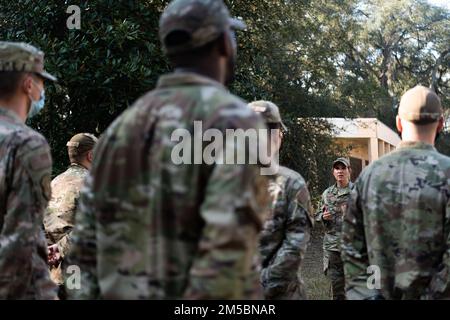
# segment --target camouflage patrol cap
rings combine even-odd
[[[162,45],[166,53],[173,54],[184,52],[200,47],[216,39],[225,31],[229,29],[245,29],[245,22],[231,17],[228,9],[222,0],[173,0],[166,8],[161,16],[159,23],[159,34]],[[167,40],[169,35],[178,33],[183,35],[182,39],[170,44]]]
[[[443,111],[440,100],[436,93],[427,87],[421,86],[417,86],[411,89],[410,89],[402,96],[398,110],[398,114],[401,119],[409,121],[434,120],[438,120],[443,115]]]
[[[10,71],[25,72],[35,73],[38,74],[44,78],[55,82],[58,79],[44,70],[44,53],[33,46],[25,43],[0,41],[0,72]]]
[[[339,158],[337,158],[333,163],[332,167],[334,168],[336,164],[340,163],[344,164],[347,168],[350,168],[350,162],[347,158],[341,157]]]
[[[287,131],[287,128],[282,121],[278,106],[273,103],[269,101],[259,100],[260,101],[256,101],[249,103],[249,107],[251,107],[255,112],[260,113],[263,117],[266,123],[268,124],[272,123],[281,125],[283,129]]]
[[[80,133],[75,135],[74,135],[66,145],[68,148],[69,153],[69,157],[81,155],[93,149],[98,140],[99,139],[92,134],[88,133]]]

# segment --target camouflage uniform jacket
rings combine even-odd
[[[258,235],[268,209],[267,178],[259,175],[260,167],[256,165],[196,164],[174,164],[173,153],[180,139],[171,139],[175,129],[182,129],[193,137],[194,120],[202,121],[203,129],[214,128],[223,133],[228,128],[265,128],[262,118],[247,107],[246,103],[227,92],[220,83],[192,73],[175,73],[161,77],[156,88],[139,99],[110,126],[98,143],[93,165],[80,198],[80,209],[72,235],[73,246],[67,263],[80,265],[81,269],[81,290],[68,291],[71,298],[140,299],[172,299],[181,298],[204,299],[242,299],[251,297],[259,275],[251,268],[257,249]],[[202,144],[199,151],[194,144],[194,155],[202,154]],[[237,152],[244,152],[241,145],[233,144]]]
[[[310,233],[313,221],[311,216],[312,210],[309,192],[305,182],[301,175],[287,168],[279,166],[279,172],[269,181],[269,190],[272,201],[271,215],[264,225],[260,240],[260,251],[262,259],[262,267],[261,280],[266,299],[302,299],[306,298],[302,282],[298,275],[299,269],[310,238]]]
[[[65,172],[57,176],[51,183],[52,193],[52,197],[50,201],[44,217],[44,225],[49,246],[56,243],[62,258],[68,253],[70,246],[70,233],[73,227],[75,218],[75,214],[78,203],[81,188],[83,184],[84,180],[88,173],[87,168],[73,162]],[[52,280],[59,284],[63,283],[60,264],[51,270]]]
[[[402,142],[395,151],[379,159],[366,168],[360,176],[352,193],[348,211],[343,226],[342,254],[346,279],[347,297],[351,299],[361,299],[379,296],[389,299],[450,298],[450,158],[438,153],[432,145],[419,142]],[[379,266],[381,289],[368,290],[367,281],[373,270],[368,274],[367,268],[372,265]]]
[[[44,137],[25,125],[14,113],[4,108],[0,108],[0,299],[56,299],[56,287],[50,279],[47,264],[47,247],[42,226],[43,222],[43,213],[51,194],[50,183],[52,162],[49,147]]]
[[[323,241],[323,251],[333,251],[340,252],[340,242],[342,226],[344,214],[346,212],[348,200],[354,183],[350,182],[346,188],[340,188],[335,184],[331,186],[323,192],[321,200],[319,204],[317,213],[316,214],[316,220],[322,222],[325,228],[325,233]],[[334,219],[327,221],[322,219],[323,213],[322,209],[325,204],[332,215]]]
[[[48,239],[50,244],[58,244],[59,252],[64,256],[68,253],[68,236],[73,227],[75,220],[75,214],[81,190],[84,180],[88,173],[88,169],[80,165],[72,163],[66,171],[54,178],[51,184],[52,192],[52,197],[49,203],[44,219],[44,224]]]

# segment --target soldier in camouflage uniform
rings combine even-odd
[[[85,178],[90,170],[93,158],[93,149],[98,139],[93,135],[88,133],[79,133],[72,137],[67,144],[70,163],[69,168],[64,172],[56,177],[51,183],[52,193],[52,197],[50,201],[44,217],[44,224],[49,246],[50,256],[49,261],[51,265],[51,279],[60,286],[59,298],[65,297],[61,267],[61,261],[68,252],[70,245],[70,234],[74,225],[76,208],[77,208],[80,191]]]
[[[438,96],[431,90],[425,87],[418,86],[407,91],[401,99],[397,119],[397,127],[402,136],[402,142],[398,145],[396,150],[375,161],[364,170],[356,182],[351,197],[343,228],[342,254],[346,278],[346,293],[348,299],[433,299],[450,298],[450,158],[438,153],[434,146],[436,135],[443,127],[443,110]]]
[[[259,174],[260,166],[247,164],[205,164],[175,163],[173,153],[180,139],[173,140],[175,129],[183,129],[189,139],[193,136],[194,121],[201,121],[204,129],[214,129],[223,135],[226,129],[265,129],[264,122],[243,101],[229,93],[223,85],[231,79],[236,51],[233,29],[243,27],[243,23],[230,17],[227,7],[220,0],[174,0],[164,11],[160,20],[160,36],[164,49],[175,68],[175,72],[161,77],[155,90],[149,92],[139,99],[110,126],[98,143],[92,169],[80,196],[80,209],[73,232],[73,246],[66,263],[81,266],[81,290],[68,290],[71,298],[138,299],[173,299],[178,298],[201,299],[241,299],[253,297],[253,288],[258,276],[252,269],[253,258],[257,249],[257,238],[268,206],[267,179]],[[202,142],[193,147],[195,155],[202,155]],[[237,152],[246,152],[240,144],[232,144]]]
[[[261,235],[259,248],[262,260],[261,281],[266,299],[306,299],[302,280],[299,274],[301,263],[305,254],[312,226],[312,210],[309,192],[302,176],[296,172],[280,165],[277,173],[269,177],[269,191],[272,203],[270,216],[265,223]],[[271,132],[268,139],[272,142],[270,146],[274,154],[273,158],[276,162],[282,138],[281,128],[287,130],[281,119],[278,107],[270,101],[255,101],[248,105],[255,111],[261,114]]]
[[[43,213],[51,195],[50,185],[52,161],[49,147],[45,138],[25,124],[26,119],[35,115],[44,107],[44,80],[57,80],[43,69],[43,53],[34,47],[23,43],[0,42],[0,299],[56,299],[56,287],[50,279],[47,263],[47,249],[43,227]]]
[[[316,214],[316,220],[323,223],[325,230],[325,234],[323,240],[323,247],[324,273],[330,277],[332,296],[334,300],[345,300],[345,279],[342,261],[340,255],[340,246],[341,232],[344,214],[347,208],[347,204],[353,184],[350,180],[350,161],[346,158],[338,158],[333,163],[332,169],[336,183],[324,191],[322,195],[321,200],[318,206],[319,211]]]

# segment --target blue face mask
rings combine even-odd
[[[42,89],[39,100],[35,101],[30,98],[31,99],[31,103],[30,110],[29,110],[27,118],[30,119],[38,114],[44,108],[45,102],[45,91],[46,90]]]

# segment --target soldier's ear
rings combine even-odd
[[[33,85],[33,80],[31,75],[27,73],[26,72],[22,78],[21,86],[20,87],[22,90],[26,95],[30,95],[32,91]]]
[[[437,131],[438,133],[442,131],[444,127],[444,118],[445,117],[441,116],[438,123]]]
[[[402,133],[402,125],[400,117],[397,114],[396,119],[396,125],[397,129],[400,134]]]
[[[219,38],[218,41],[219,46],[219,51],[220,55],[227,58],[230,57],[234,56],[234,53],[233,40],[228,32],[223,32]]]

